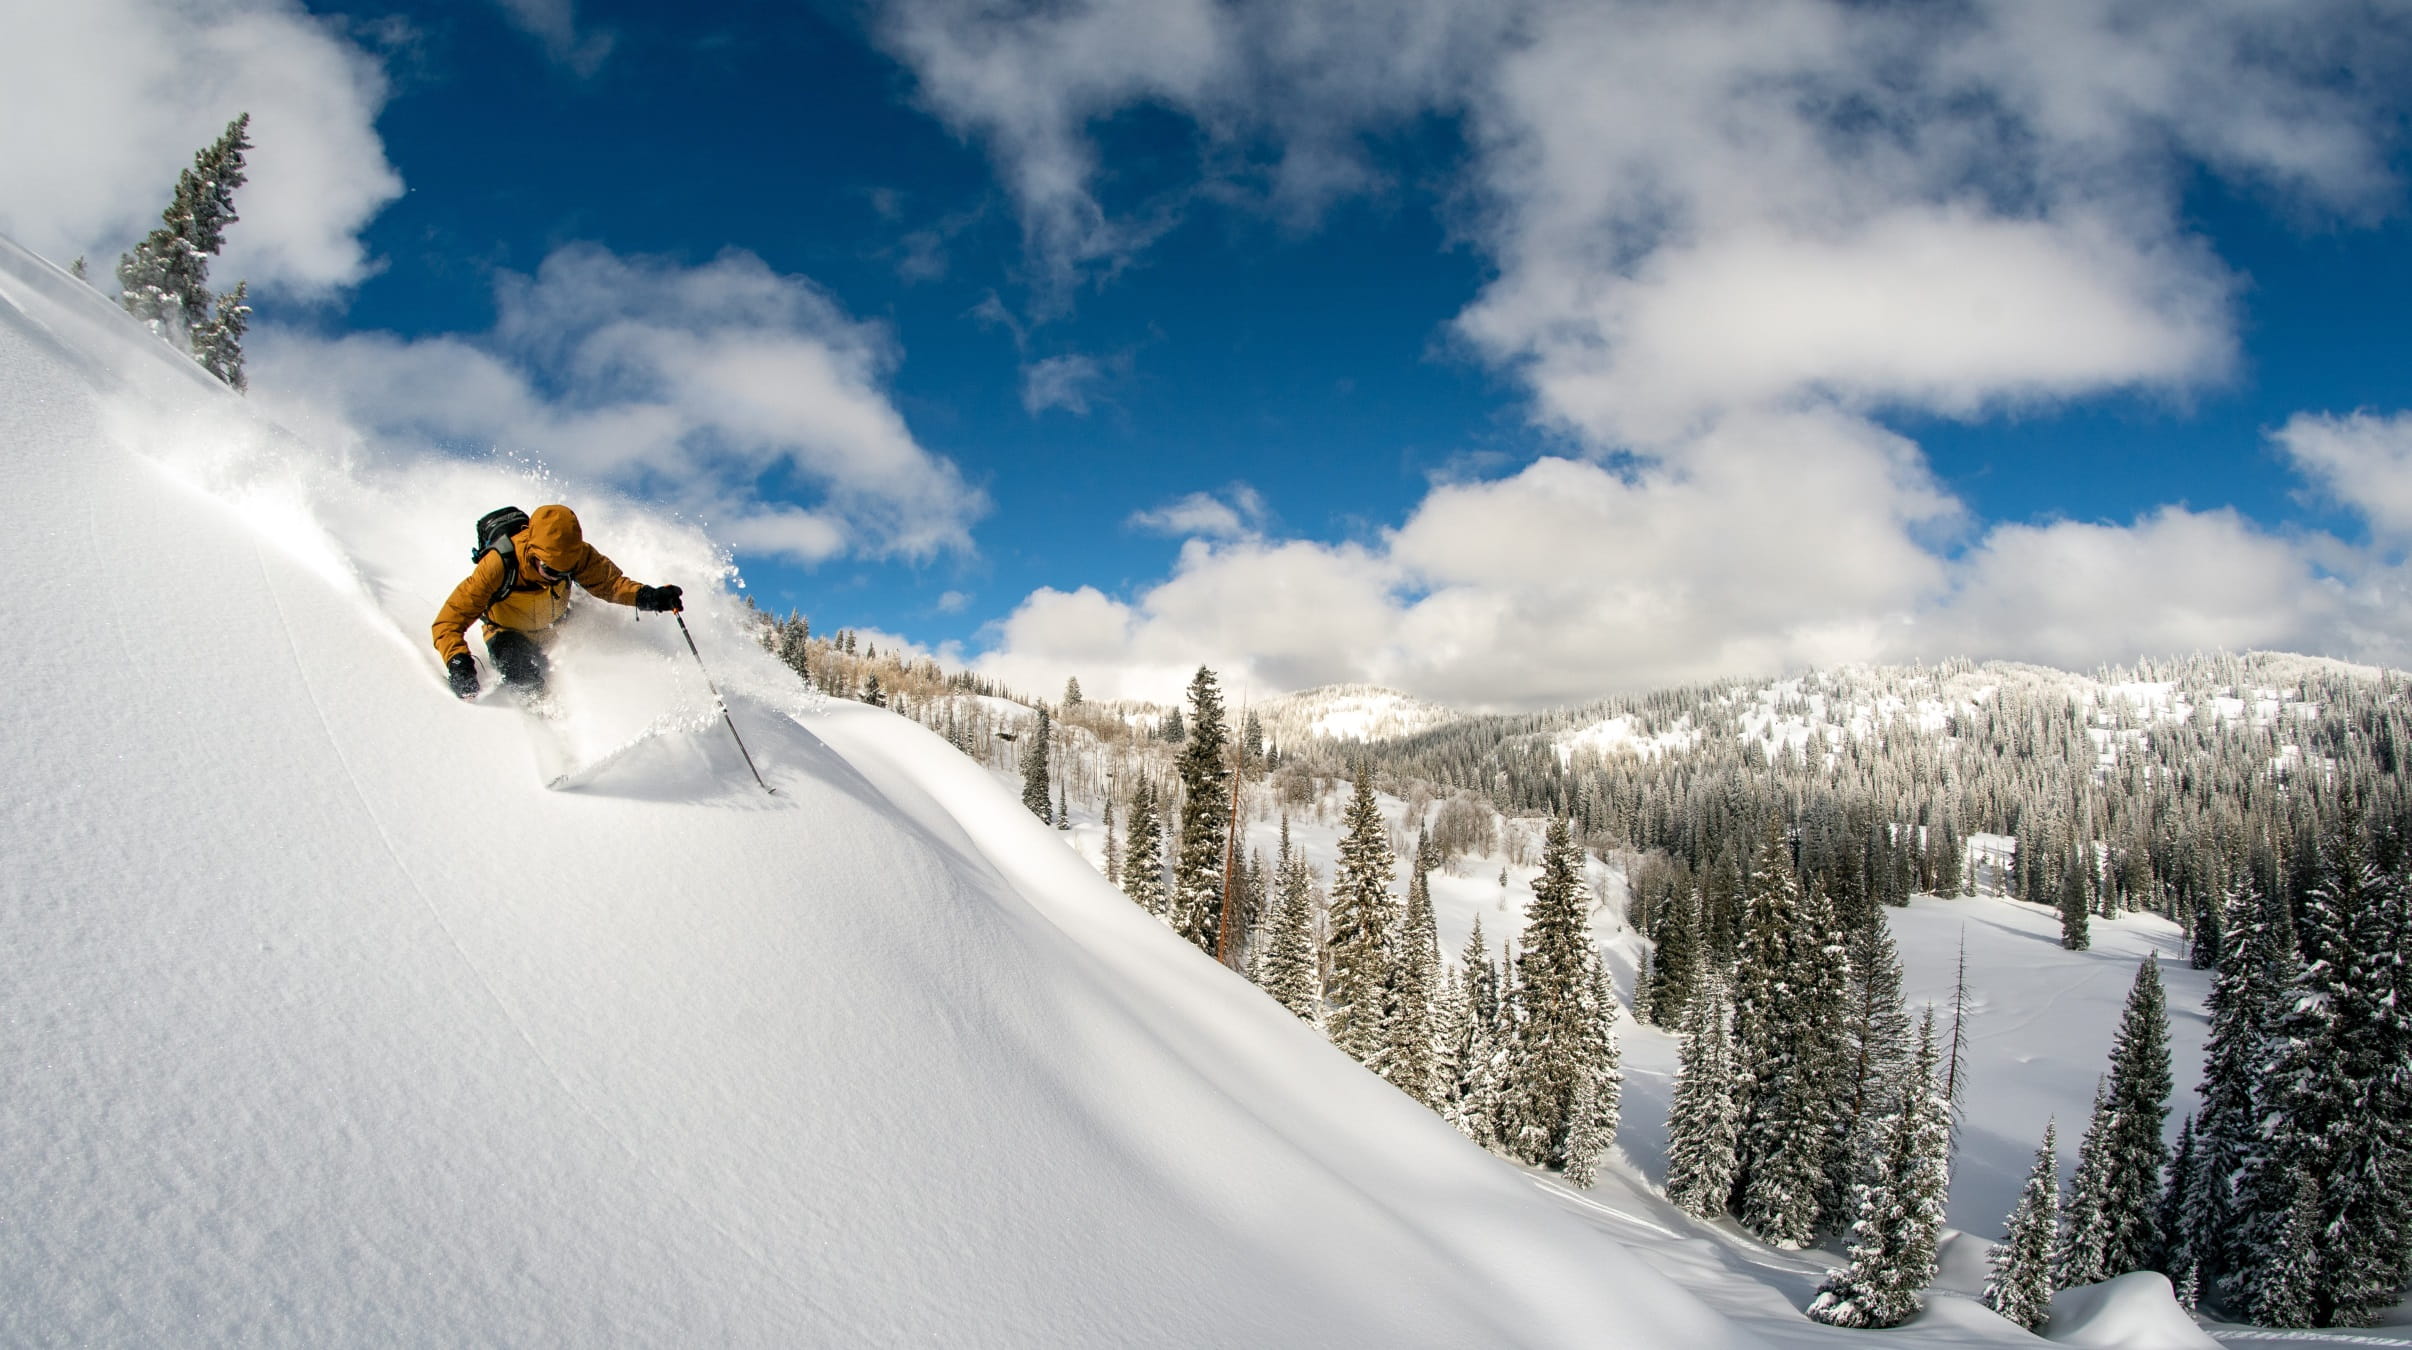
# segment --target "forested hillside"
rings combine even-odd
[[[1462,717],[1367,687],[1311,691],[1233,716],[1211,671],[1200,670],[1182,707],[1017,698],[976,678],[813,639],[791,618],[765,634],[826,691],[893,701],[993,768],[1021,776],[1026,807],[1066,831],[1133,900],[1487,1149],[1589,1188],[1605,1166],[1622,1120],[1622,1020],[1680,1037],[1656,1188],[1695,1219],[1727,1219],[1774,1248],[1849,1245],[1806,1311],[1837,1326],[1891,1325],[1915,1314],[1937,1265],[1967,1083],[1966,976],[1915,1031],[1890,914],[1919,896],[2001,895],[2057,910],[2060,947],[2084,953],[2096,922],[2148,912],[2210,978],[2210,1039],[2174,1056],[2169,1004],[2154,960],[2139,966],[2093,1108],[2060,1085],[2066,1117],[2087,1119],[2064,1202],[2055,1183],[2008,1214],[1985,1301],[2011,1320],[2038,1326],[2052,1290],[2161,1270],[2183,1305],[2266,1326],[2369,1325],[2400,1297],[2412,1224],[2412,1159],[2383,1124],[2412,1108],[2412,1030],[2393,1009],[2412,1005],[2403,675],[2282,654],[2204,656],[2085,676],[2007,664],[1848,670],[1669,690],[1532,715]],[[1502,907],[1515,872],[1531,894],[1486,942],[1478,919],[1458,950],[1443,951],[1432,882],[1471,863],[1497,868]],[[2170,1138],[2174,1089],[2198,1083],[2182,1127]],[[2035,1175],[2060,1175],[2048,1129]],[[1999,1176],[2007,1157],[1964,1160]]]

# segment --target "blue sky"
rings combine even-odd
[[[1258,690],[1360,678],[1471,706],[1530,706],[1656,683],[1845,661],[1997,656],[2078,665],[2209,646],[2279,646],[2397,664],[2412,659],[2412,452],[2407,20],[2347,0],[2143,0],[2124,6],[1413,0],[730,3],[699,15],[605,0],[98,1],[71,16],[8,0],[53,59],[15,71],[16,98],[71,104],[75,154],[0,131],[1,227],[43,251],[113,256],[175,164],[240,105],[258,113],[254,182],[228,263],[260,285],[260,397],[329,404],[373,441],[426,453],[508,452],[712,522],[766,606],[901,636],[1029,687],[1167,694],[1201,661]],[[79,52],[153,78],[89,79]]]

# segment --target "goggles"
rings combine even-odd
[[[547,580],[556,582],[572,580],[572,574],[555,568],[548,563],[531,555],[528,560],[534,565],[536,571]]]

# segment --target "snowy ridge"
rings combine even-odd
[[[1348,684],[1319,687],[1278,697],[1254,706],[1269,738],[1277,745],[1294,746],[1310,740],[1369,741],[1402,737],[1449,724],[1463,716],[1453,710],[1389,689],[1370,685]]]
[[[2083,711],[2106,771],[2152,727],[2196,720],[2283,730],[2319,712],[2294,686],[2311,675],[2338,675],[2374,683],[2391,676],[2379,668],[2288,653],[2251,653],[2226,659],[2222,679],[2184,683],[2111,670],[2088,675],[2010,662],[1958,663],[1950,666],[1845,667],[1760,683],[1739,682],[1703,689],[1662,691],[1577,712],[1539,715],[1533,722],[1564,723],[1543,733],[1562,764],[1595,763],[1621,754],[1647,759],[1690,751],[1713,739],[1739,740],[1771,754],[1805,755],[1814,743],[1829,759],[1851,743],[1896,730],[1949,737],[1954,718],[2000,699],[2006,690],[2067,700]]]
[[[0,499],[0,613],[25,636],[6,741],[18,784],[0,821],[9,940],[0,951],[8,1092],[0,1105],[1,1341],[9,1344],[1018,1345],[1591,1345],[1602,1335],[1709,1348],[1754,1342],[1132,909],[977,767],[903,719],[853,704],[812,705],[782,666],[752,646],[710,541],[680,522],[485,464],[385,462],[373,446],[285,435],[51,267],[0,243],[0,431],[11,487]],[[646,740],[573,793],[541,788],[515,711],[455,703],[441,686],[423,628],[463,558],[462,524],[490,505],[557,492],[575,497],[594,540],[637,576],[689,583],[689,622],[777,798],[749,782],[673,626],[591,609],[560,658],[569,727],[605,747],[673,712],[697,725]]]

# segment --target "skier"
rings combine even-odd
[[[456,587],[433,623],[433,644],[444,660],[451,689],[462,700],[476,697],[481,684],[465,635],[470,623],[483,620],[487,654],[507,684],[531,695],[542,694],[549,666],[537,636],[561,619],[570,607],[572,581],[598,598],[649,612],[681,611],[680,586],[645,586],[628,579],[612,561],[583,541],[579,520],[568,506],[556,504],[538,507],[520,530],[480,550],[472,573]]]

